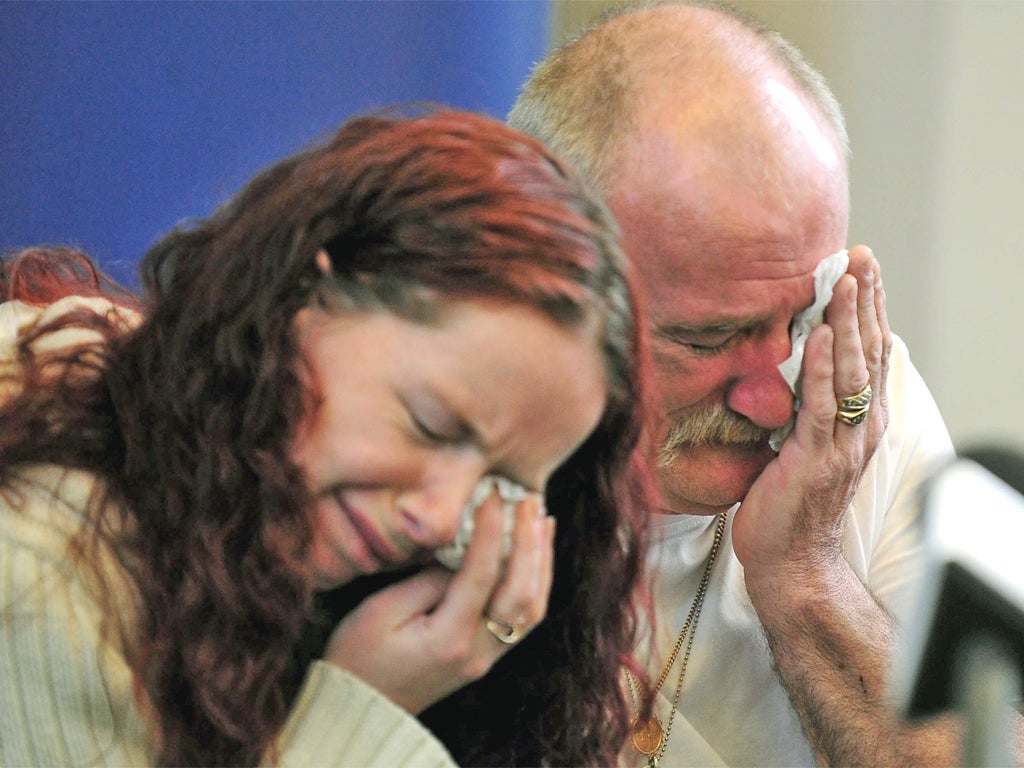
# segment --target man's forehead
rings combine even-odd
[[[814,268],[821,259],[812,259],[806,268],[764,269],[764,262],[748,272],[725,270],[672,270],[645,277],[649,317],[656,328],[709,333],[745,330],[782,313],[794,314],[812,303],[814,298]]]
[[[668,298],[689,303],[707,299],[721,307],[753,291],[771,290],[773,286],[792,290],[794,283],[811,283],[816,265],[831,252],[828,248],[809,249],[799,252],[789,249],[775,248],[769,243],[756,243],[711,248],[707,242],[698,247],[654,248],[634,256],[641,278],[652,295],[668,294]]]

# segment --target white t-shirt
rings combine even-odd
[[[814,766],[813,755],[796,713],[776,675],[760,623],[746,593],[742,567],[732,551],[731,515],[710,580],[678,704],[661,766]],[[949,459],[954,448],[934,400],[909,358],[906,346],[896,338],[891,356],[889,380],[890,422],[884,438],[869,465],[849,511],[844,543],[845,556],[855,571],[898,622],[908,616],[909,597],[921,567],[921,548],[917,524],[920,486],[937,464]],[[666,659],[689,612],[713,540],[716,517],[656,515],[649,562],[655,581],[659,656]],[[656,714],[667,727],[679,670],[678,661],[659,693]],[[622,760],[629,765],[644,765],[644,758],[627,745]]]

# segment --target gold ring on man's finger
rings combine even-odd
[[[847,397],[837,398],[837,407],[836,420],[849,425],[858,425],[866,419],[872,399],[872,389],[869,382],[860,392]]]

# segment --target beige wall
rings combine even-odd
[[[1024,2],[884,0],[876,3],[844,0],[742,0],[737,4],[772,24],[804,51],[830,81],[847,115],[853,150],[851,242],[871,244],[882,263],[893,329],[904,338],[940,406],[958,447],[1000,440],[1024,450],[1024,261],[1018,253],[1024,238],[1024,60],[1019,41],[1024,37]],[[614,3],[585,0],[566,0],[554,6],[553,37],[558,39]]]

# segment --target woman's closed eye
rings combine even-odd
[[[433,394],[415,394],[404,399],[406,408],[415,431],[426,441],[433,444],[450,445],[464,442],[473,436],[473,429],[458,417],[451,409]]]
[[[412,422],[417,432],[428,441],[432,443],[449,445],[459,443],[465,440],[469,430],[464,428],[452,429],[437,428],[418,418],[412,413]]]

